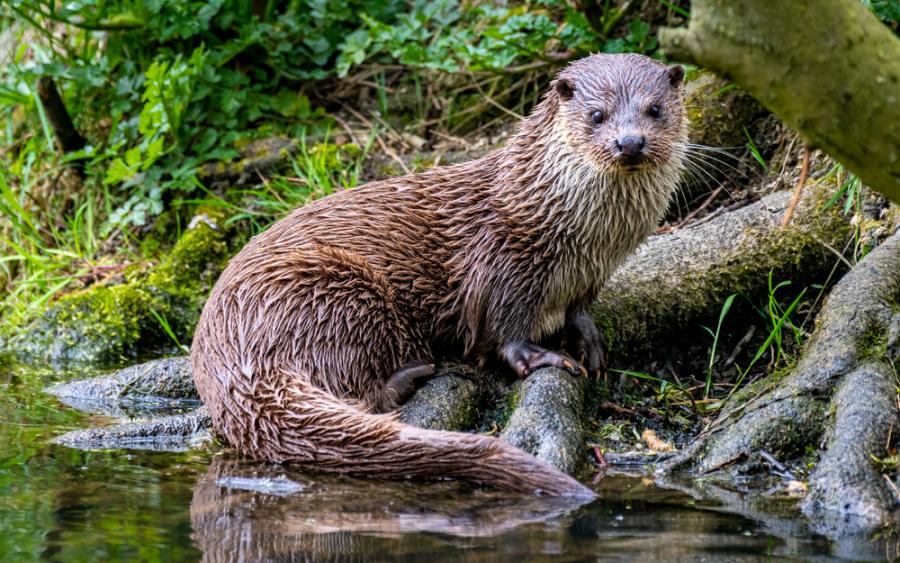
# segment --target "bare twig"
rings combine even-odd
[[[817,242],[823,245],[827,249],[835,255],[840,261],[844,263],[847,267],[852,269],[853,265],[843,254],[830,244],[822,240],[818,237],[813,235],[812,238]]]
[[[774,473],[780,477],[790,480],[796,480],[796,478],[792,472],[783,464],[776,459],[773,455],[764,450],[759,450],[759,455],[775,469]]]
[[[803,149],[803,156],[799,180],[793,194],[792,198],[784,216],[781,226],[782,230],[786,229],[790,222],[800,198],[808,176],[810,153],[808,145],[804,142]]]
[[[388,147],[379,136],[376,136],[376,141],[384,152],[401,167],[405,174],[410,174],[411,171],[397,154],[397,153]]]
[[[382,151],[398,164],[405,174],[410,174],[411,171],[397,154],[397,153],[388,147],[384,142],[379,135],[375,134],[375,139]],[[342,104],[345,110],[346,110],[363,123],[366,127],[374,128],[374,124],[367,118],[347,104]]]
[[[887,474],[882,474],[885,480],[894,494],[896,500],[900,503],[900,492],[894,482],[890,478]]]
[[[484,91],[474,76],[470,74],[471,77],[480,95],[490,104],[511,116],[519,120],[524,119],[524,116],[514,111],[513,111],[496,101]]]
[[[354,133],[347,122],[342,118],[335,114],[332,114],[332,118],[337,122],[348,135],[350,139],[350,141],[360,147],[364,147],[365,145],[359,142]]]
[[[736,345],[732,353],[727,359],[724,364],[724,367],[728,367],[732,365],[745,346],[750,342],[756,330],[756,325],[751,325],[748,331]]]

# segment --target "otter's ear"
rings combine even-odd
[[[685,72],[683,67],[680,65],[674,65],[668,68],[667,73],[668,80],[671,86],[676,87],[680,86],[683,80]]]
[[[574,96],[575,86],[571,80],[564,78],[559,78],[554,81],[554,86],[561,99],[565,100],[569,100]]]

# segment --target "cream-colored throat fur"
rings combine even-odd
[[[531,337],[537,341],[563,327],[567,306],[581,296],[592,299],[612,273],[656,227],[666,209],[680,177],[680,163],[672,162],[631,173],[602,172],[586,159],[561,144],[557,149],[548,151],[544,158],[546,169],[566,171],[564,175],[551,178],[548,201],[562,199],[565,213],[554,215],[565,218],[559,228],[551,273],[547,280],[543,299]]]

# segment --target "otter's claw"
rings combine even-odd
[[[605,376],[606,370],[606,346],[604,340],[593,319],[587,312],[581,312],[567,317],[564,335],[564,348],[582,361],[590,374],[597,376],[601,375]]]
[[[515,371],[520,378],[526,377],[532,372],[544,367],[556,367],[567,371],[576,376],[588,373],[586,369],[579,363],[564,353],[551,351],[530,342],[519,342],[505,346],[502,352],[503,357]]]

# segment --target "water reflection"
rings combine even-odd
[[[584,500],[514,496],[495,491],[472,488],[463,483],[379,482],[338,477],[316,477],[314,483],[300,474],[286,473],[283,467],[252,465],[216,458],[196,486],[190,510],[196,545],[203,551],[206,560],[237,559],[247,560],[282,559],[286,556],[316,558],[338,555],[359,555],[383,553],[389,543],[392,555],[429,553],[438,544],[466,543],[465,538],[488,538],[502,535],[521,526],[562,519],[582,505]],[[282,475],[301,485],[303,489],[291,495],[279,495],[224,486],[230,478],[276,479]]]
[[[236,560],[379,560],[390,558],[425,560],[436,556],[480,560],[528,556],[528,560],[638,559],[678,560],[717,555],[749,560],[774,556],[807,556],[828,554],[828,544],[824,539],[805,536],[783,539],[769,534],[755,522],[740,516],[689,506],[693,501],[685,493],[657,489],[647,480],[618,477],[607,478],[599,486],[602,500],[586,505],[574,500],[515,496],[495,491],[472,488],[463,483],[379,482],[336,477],[306,476],[278,467],[241,463],[219,457],[213,460],[206,474],[198,480],[190,508],[194,544],[203,552],[205,561]],[[300,487],[295,493],[285,493],[285,480],[273,481],[283,476]],[[269,492],[253,490],[253,478]]]
[[[640,476],[608,476],[595,484],[601,500],[587,505],[559,499],[517,497],[456,482],[386,482],[297,473],[284,467],[236,462],[228,452],[167,453],[130,450],[80,451],[48,444],[52,437],[72,429],[96,425],[96,420],[65,407],[40,389],[64,375],[22,367],[5,370],[0,365],[0,561],[47,559],[66,561],[114,560],[173,561],[204,559],[208,561],[387,560],[435,561],[444,559],[478,561],[693,560],[828,559],[833,556],[875,560],[896,558],[900,550],[897,538],[844,538],[831,542],[810,532],[793,507],[780,511],[770,503],[758,504],[743,492],[696,483],[669,482],[663,488]],[[275,478],[283,474],[303,488],[295,493],[274,480],[266,492],[245,490],[255,482],[216,484],[225,477]]]

